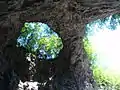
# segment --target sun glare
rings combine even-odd
[[[102,66],[103,69],[106,69],[110,71],[111,73],[111,71],[115,73],[120,74],[120,43],[119,41],[120,37],[119,33],[120,35],[120,26],[118,26],[116,30],[108,32],[108,30],[104,30],[101,32],[97,32],[95,36],[93,35],[90,39],[92,46],[96,52],[97,54],[97,59],[96,57],[97,61],[97,65]]]
[[[101,90],[119,90],[120,86],[120,14],[117,14],[110,16],[103,19],[99,19],[90,23],[86,25],[86,34],[83,40],[84,44],[85,51],[86,51],[91,62],[91,67],[93,71],[93,74],[94,78],[100,86],[103,85],[104,87],[105,88]],[[113,87],[114,85],[114,89]],[[112,88],[109,88],[110,87]]]

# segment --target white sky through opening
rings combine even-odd
[[[92,46],[95,50],[97,54],[97,58],[96,56],[97,62],[96,61],[97,65],[110,72],[114,72],[115,73],[120,74],[120,26],[117,26],[117,29],[113,31],[111,31],[107,28],[103,28],[105,29],[100,31],[102,32],[98,32],[94,35],[89,37],[90,43],[91,41]]]

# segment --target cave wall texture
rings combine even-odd
[[[63,41],[63,43],[64,47],[56,61],[54,63],[56,69],[56,73],[54,79],[52,83],[52,87],[48,87],[47,89],[39,89],[42,90],[97,90],[96,86],[95,88],[95,83],[92,77],[92,73],[90,69],[89,60],[88,60],[84,51],[82,43],[82,39],[84,35],[85,29],[85,24],[99,18],[102,18],[116,13],[120,13],[120,1],[118,0],[7,0],[6,2],[8,6],[8,11],[0,15],[0,90],[16,90],[16,84],[14,83],[18,83],[18,80],[21,79],[24,81],[29,79],[29,75],[25,74],[30,71],[28,71],[28,64],[24,59],[24,53],[23,53],[13,45],[11,45],[11,43],[15,43],[15,41],[19,34],[20,30],[20,29],[26,21],[38,21],[46,23],[56,32],[59,34]],[[48,64],[42,63],[46,66]],[[17,71],[17,74],[15,74],[15,71]],[[16,75],[19,74],[19,76]]]

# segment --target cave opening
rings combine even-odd
[[[9,73],[15,72],[17,77],[18,75],[19,77],[19,79],[17,83],[18,86],[21,87],[28,86],[25,84],[29,84],[32,88],[35,87],[35,88],[42,87],[40,88],[49,87],[47,85],[51,84],[56,72],[56,62],[58,57],[59,59],[59,55],[63,48],[63,43],[61,37],[49,27],[50,26],[46,24],[41,22],[25,22],[21,28],[19,33],[17,34],[15,38],[10,40],[9,42],[6,46],[4,50],[4,55],[8,58],[11,63],[10,64],[10,69],[13,70]]]
[[[83,41],[84,45],[84,48],[86,52],[88,57],[90,60],[91,66],[92,71],[93,69],[93,76],[95,80],[96,81],[99,88],[103,90],[118,90],[120,87],[120,53],[120,39],[119,41],[120,35],[120,14],[115,14],[104,18],[96,20],[87,24],[85,28],[86,29],[85,34]]]
[[[28,53],[26,54],[27,56],[34,55],[35,57],[40,59],[41,60],[49,60],[53,59],[57,57],[60,51],[63,47],[62,40],[58,35],[58,34],[51,29],[47,24],[39,22],[25,22],[23,27],[22,28],[20,32],[20,36],[17,39],[17,47],[24,47],[27,51]]]

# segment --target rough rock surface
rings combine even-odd
[[[56,32],[59,34],[63,41],[64,47],[59,56],[56,60],[52,62],[52,64],[49,62],[45,62],[37,63],[35,69],[37,72],[34,76],[34,81],[41,82],[43,83],[38,85],[39,89],[40,90],[96,90],[95,85],[95,83],[92,77],[92,72],[90,69],[89,61],[87,58],[83,48],[82,39],[84,35],[85,24],[91,21],[96,19],[105,17],[112,14],[119,13],[120,11],[120,1],[118,0],[7,0],[6,2],[8,5],[8,11],[4,13],[0,14],[0,90],[29,90],[29,89],[18,89],[20,81],[23,83],[30,80],[32,71],[33,70],[29,71],[32,62],[28,62],[25,58],[25,53],[24,49],[16,47],[16,40],[19,34],[21,28],[24,22],[29,21],[38,21],[46,23]],[[47,83],[44,85],[45,81]],[[32,90],[37,90],[35,89],[30,89]],[[49,78],[52,77],[52,80]],[[49,70],[52,69],[52,71]]]

